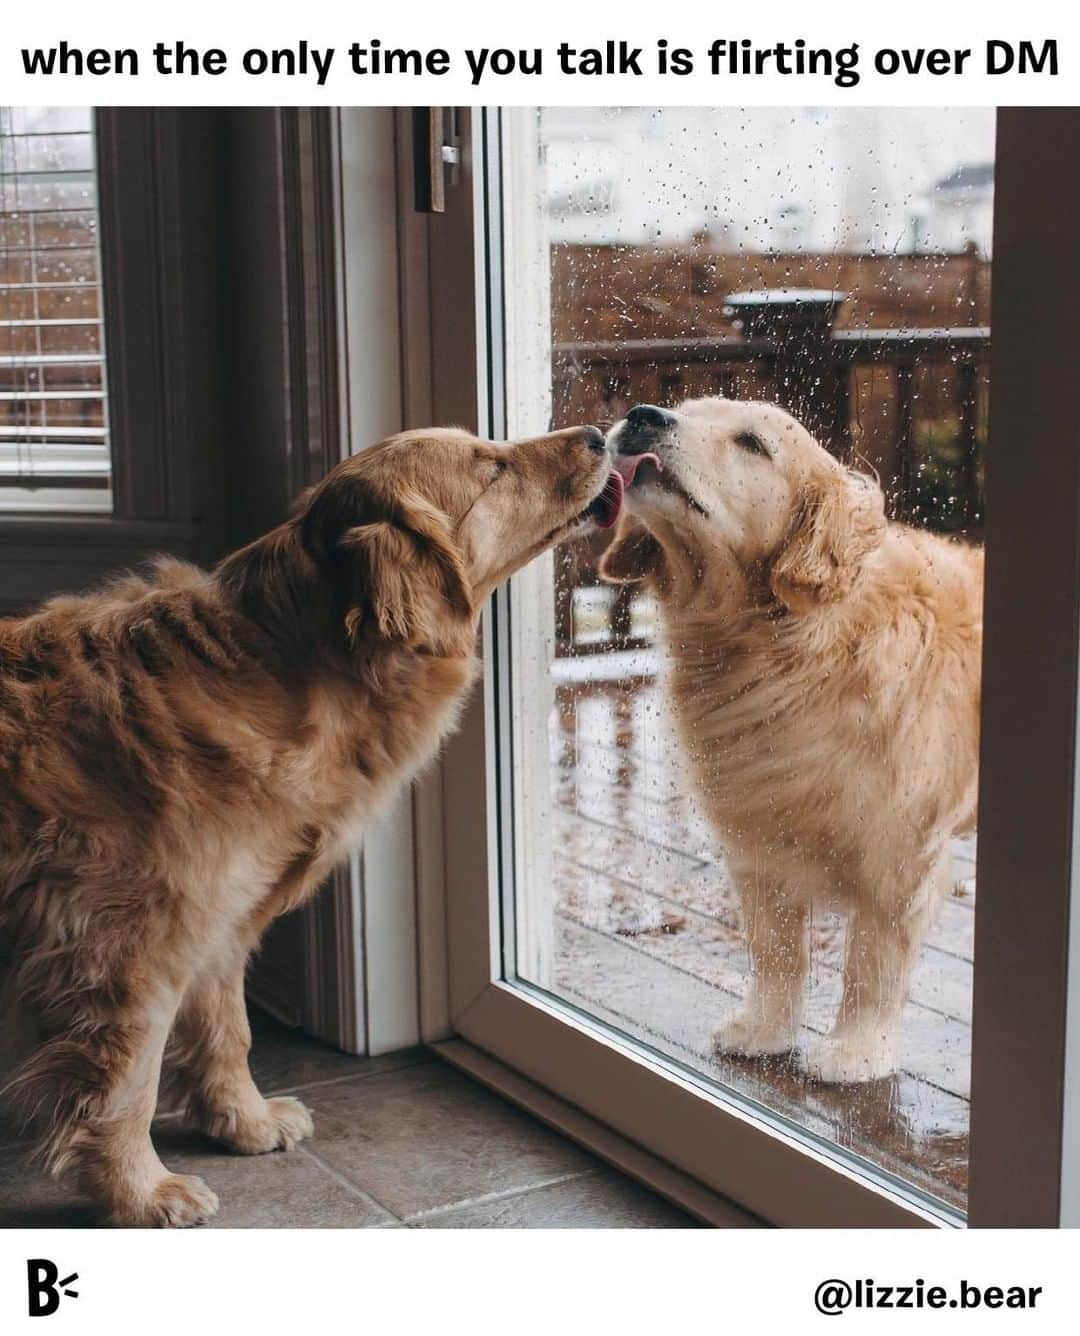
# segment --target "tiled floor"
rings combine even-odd
[[[264,1018],[256,1022],[252,1067],[264,1093],[296,1093],[313,1112],[316,1136],[291,1152],[257,1157],[236,1157],[167,1118],[158,1122],[154,1137],[163,1161],[175,1171],[201,1174],[219,1195],[222,1206],[211,1227],[612,1228],[695,1228],[695,1221],[422,1049],[372,1059],[350,1058]],[[94,1224],[93,1211],[71,1189],[51,1182],[26,1162],[24,1147],[0,1144],[0,1227],[82,1227]],[[753,1224],[732,1209],[732,1225]]]

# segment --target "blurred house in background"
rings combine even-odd
[[[588,108],[545,108],[541,113],[541,137],[552,242],[674,244],[705,234],[716,251],[878,252],[891,254],[960,250],[972,242],[983,257],[991,253],[993,117],[986,109],[958,109],[950,113],[950,134],[940,134],[940,108],[753,108]],[[655,189],[658,179],[666,183],[663,195]]]

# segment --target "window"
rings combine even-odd
[[[206,561],[222,551],[227,506],[222,441],[226,403],[233,404],[238,373],[234,373],[229,401],[222,398],[227,333],[218,300],[220,274],[239,281],[221,260],[223,195],[215,165],[225,148],[220,114],[204,109],[0,108],[0,519],[0,613],[22,609],[58,590],[83,587],[158,550]]]
[[[93,115],[90,108],[0,108],[0,508],[39,511],[107,511],[110,507],[110,460],[98,234],[97,180]]]
[[[971,829],[956,829],[940,913],[918,956],[893,1075],[856,1084],[818,1079],[799,1055],[749,1059],[713,1051],[712,1032],[744,994],[752,970],[718,830],[695,810],[659,680],[658,605],[639,588],[615,589],[596,580],[600,538],[532,564],[495,597],[485,627],[486,697],[445,760],[441,798],[448,887],[450,1016],[457,1033],[482,1054],[453,1053],[480,1074],[490,1056],[658,1157],[696,1181],[781,1224],[1053,1224],[1075,1220],[1075,1184],[1063,1155],[1062,1119],[1076,1038],[1065,1030],[1075,757],[1076,587],[1069,574],[1075,533],[1075,434],[1066,391],[1077,324],[1060,291],[1080,281],[1075,265],[1045,283],[1044,255],[1069,249],[1058,206],[1033,207],[1040,183],[1056,175],[1052,146],[1073,113],[1010,111],[987,112],[670,110],[579,112],[577,134],[624,156],[601,181],[591,147],[574,169],[572,112],[549,123],[561,144],[551,173],[546,112],[483,113],[474,120],[478,275],[486,289],[479,387],[481,429],[514,437],[582,418],[617,420],[637,401],[669,406],[701,394],[781,400],[844,462],[880,477],[891,515],[961,548],[989,536],[978,852]],[[800,1052],[837,1014],[840,925],[816,907]],[[1028,447],[1032,404],[1062,428]],[[1030,344],[1032,302],[1048,337]],[[1038,570],[1062,570],[1051,599]],[[606,182],[633,179],[638,190],[613,194]]]
[[[672,408],[707,395],[783,402],[840,458],[881,476],[893,516],[939,532],[981,537],[981,461],[987,384],[993,113],[641,109],[540,112],[537,131],[545,167],[538,204],[550,223],[552,413],[555,425],[620,419],[638,402]],[[716,745],[678,734],[662,672],[678,648],[658,641],[660,611],[640,585],[604,585],[596,573],[609,533],[560,550],[553,561],[549,626],[519,633],[512,692],[519,705],[518,752],[535,760],[517,770],[516,975],[816,1138],[872,1162],[879,1170],[956,1211],[965,1208],[973,945],[974,835],[954,837],[942,903],[913,975],[895,1075],[853,1086],[814,1079],[807,1065],[839,1007],[844,971],[844,919],[818,902],[805,929],[788,930],[771,906],[769,852],[754,851],[754,871],[735,869],[751,852],[717,833],[700,792],[701,771],[721,766]],[[755,911],[762,932],[784,939],[757,945],[759,960],[798,955],[802,930],[812,947],[796,1055],[751,1059],[715,1050],[713,1035],[747,995],[752,971],[747,939]],[[598,140],[619,192],[598,186],[596,211],[566,183],[591,183]],[[798,815],[769,837],[776,865],[801,834]],[[765,750],[785,742],[759,734]],[[560,154],[544,154],[552,134]],[[723,782],[739,786],[738,766]]]

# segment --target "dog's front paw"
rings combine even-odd
[[[297,1098],[285,1096],[264,1100],[256,1110],[231,1110],[212,1119],[205,1128],[207,1133],[241,1154],[261,1154],[279,1150],[290,1150],[300,1141],[313,1134],[313,1122],[308,1110]]]
[[[110,1223],[119,1226],[149,1228],[181,1228],[204,1224],[217,1212],[219,1205],[218,1197],[199,1176],[168,1174],[157,1182],[153,1190],[144,1197],[131,1200],[114,1208],[110,1216]]]
[[[767,1020],[760,1015],[748,1010],[739,1010],[734,1013],[713,1032],[713,1051],[718,1054],[736,1054],[749,1057],[784,1054],[791,1051],[794,1046],[794,1034],[791,1026]]]
[[[895,1068],[895,1055],[891,1044],[879,1038],[854,1035],[830,1035],[816,1041],[807,1052],[806,1069],[810,1078],[826,1084],[856,1084],[882,1079],[891,1075]]]

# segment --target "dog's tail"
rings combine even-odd
[[[111,1078],[118,1064],[130,1062],[134,1056],[133,1046],[111,1027],[100,1025],[88,1027],[84,1033],[57,1036],[44,1042],[15,1071],[0,1090],[0,1101],[13,1111],[22,1129],[32,1135],[36,1142],[34,1156],[54,1177],[76,1168],[109,1133],[105,1106]]]

